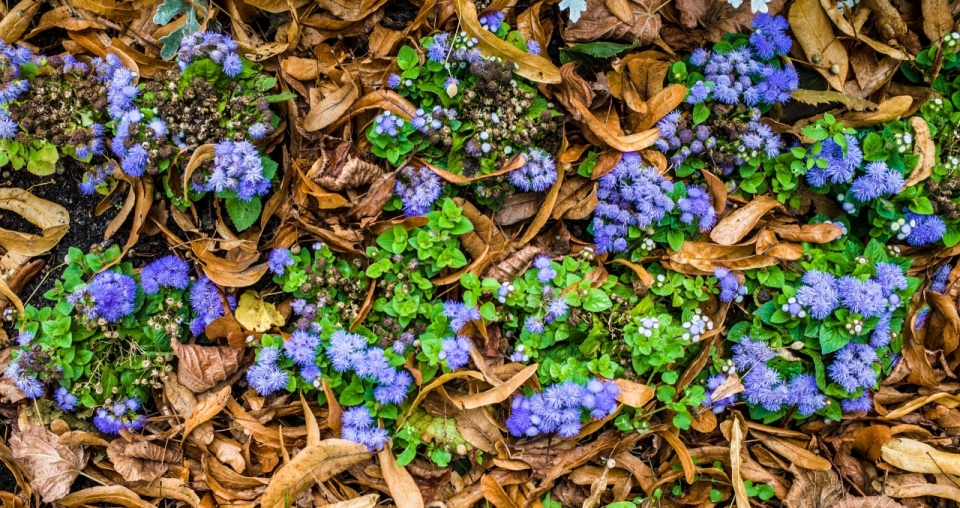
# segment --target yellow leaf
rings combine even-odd
[[[235,314],[237,321],[248,330],[254,331],[260,333],[265,332],[274,326],[280,327],[286,324],[283,316],[279,313],[274,305],[260,299],[256,292],[248,290],[240,298]]]

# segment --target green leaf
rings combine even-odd
[[[289,100],[294,99],[298,96],[294,93],[290,92],[283,92],[279,94],[268,95],[264,98],[270,103],[276,103],[283,102]]]
[[[673,424],[678,428],[682,430],[686,430],[689,429],[692,422],[692,418],[689,412],[683,411],[676,414],[672,420]]]
[[[910,205],[909,204],[909,209],[915,213],[923,215],[930,215],[934,213],[931,201],[926,197],[918,197],[913,199]]]
[[[621,44],[610,42],[593,42],[575,45],[571,47],[561,49],[561,55],[566,57],[570,62],[579,58],[575,55],[571,55],[571,53],[579,54],[597,58],[607,59],[612,58],[621,53],[639,47],[641,41],[637,40],[630,44]]]
[[[230,198],[225,200],[225,206],[230,218],[238,232],[242,232],[250,227],[259,219],[262,209],[262,205],[259,198],[254,198],[248,201],[244,201],[238,198]]]
[[[710,114],[709,108],[703,103],[699,103],[694,107],[693,114],[693,120],[695,125],[698,125],[706,121]]]
[[[59,155],[56,147],[51,143],[44,141],[37,147],[30,147],[28,151],[27,164],[27,170],[32,173],[38,176],[47,176],[53,174],[56,170],[56,163],[59,159]]]
[[[419,64],[419,59],[415,50],[408,46],[403,46],[399,52],[397,58],[397,64],[400,69],[406,71],[418,66]]]
[[[583,309],[592,312],[602,312],[612,307],[612,303],[608,295],[604,291],[591,287],[583,301]]]
[[[683,232],[677,229],[672,229],[667,232],[667,238],[669,246],[675,251],[680,251],[684,241],[684,236]]]
[[[850,340],[848,335],[838,329],[824,325],[820,327],[819,340],[822,354],[827,354],[835,352],[844,347]]]

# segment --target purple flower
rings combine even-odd
[[[789,384],[789,392],[792,398],[790,402],[792,405],[796,405],[799,413],[804,416],[812,414],[826,406],[827,400],[826,396],[820,392],[814,376],[810,374],[801,374],[794,377]]]
[[[343,330],[336,330],[330,338],[330,346],[326,349],[326,353],[335,371],[340,372],[345,372],[354,368],[355,363],[364,359],[367,343],[365,338],[357,334],[347,332]]]
[[[461,302],[447,300],[443,304],[443,315],[450,320],[450,326],[453,331],[459,333],[465,325],[471,321],[478,320],[481,318],[479,310],[474,306],[467,306]]]
[[[261,395],[268,395],[285,388],[289,381],[289,374],[276,365],[276,362],[279,357],[279,348],[272,346],[261,349],[257,362],[248,369],[246,378],[248,383]]]
[[[533,265],[538,271],[537,276],[539,281],[543,284],[551,283],[558,273],[552,267],[550,257],[541,253],[534,260]]]
[[[518,169],[509,172],[508,177],[510,183],[526,192],[541,192],[547,190],[557,180],[556,163],[550,155],[540,149],[532,148],[526,152],[526,163]]]
[[[238,47],[235,41],[228,35],[208,31],[206,32],[198,32],[186,36],[182,39],[180,49],[177,55],[178,64],[181,71],[185,70],[195,59],[209,58],[216,63],[221,64],[224,74],[230,77],[237,77],[242,71],[243,66],[242,61],[235,51]]]
[[[312,333],[302,330],[295,330],[290,337],[284,344],[284,348],[287,356],[294,360],[299,366],[306,367],[315,364],[317,351],[320,341],[319,337]]]
[[[862,396],[852,399],[845,399],[841,400],[841,407],[844,412],[864,412],[869,413],[873,408],[872,397],[868,392],[864,392]]]
[[[368,409],[364,406],[355,406],[348,409],[342,413],[342,425],[359,429],[369,429],[373,424],[373,419]]]
[[[392,382],[396,374],[396,370],[391,366],[385,355],[383,349],[376,347],[370,347],[366,349],[365,354],[354,356],[353,368],[357,375],[363,378],[374,381],[387,384]]]
[[[852,393],[861,388],[871,388],[877,383],[877,374],[872,367],[878,358],[876,352],[868,345],[851,342],[838,351],[833,362],[827,369],[828,375],[846,391]]]
[[[867,318],[879,315],[884,310],[887,301],[884,295],[883,288],[874,280],[863,281],[851,276],[843,276],[836,283],[837,292],[844,307],[854,313],[858,313]]]
[[[248,128],[248,134],[250,138],[255,140],[259,140],[265,137],[272,129],[270,125],[265,123],[260,122],[252,125]]]
[[[569,304],[562,298],[557,298],[548,302],[547,307],[547,317],[551,320],[561,319],[567,315],[569,308]]]
[[[386,431],[374,425],[373,417],[369,410],[364,406],[357,406],[347,409],[342,416],[343,425],[341,430],[343,438],[366,446],[370,451],[374,451],[382,447],[387,442],[388,436]]]
[[[741,338],[740,342],[732,347],[734,363],[738,371],[743,372],[753,368],[757,365],[764,364],[770,359],[774,357],[774,353],[767,344],[761,341],[755,341],[746,336]]]
[[[754,17],[753,24],[754,31],[750,38],[751,47],[762,59],[769,59],[789,53],[792,45],[792,39],[785,32],[789,27],[787,20],[781,16],[771,16],[766,13],[759,13]]]
[[[60,408],[65,411],[72,412],[75,410],[76,403],[78,402],[78,398],[63,387],[59,387],[54,393],[55,400]]]
[[[206,275],[200,277],[191,289],[190,294],[190,303],[193,311],[206,321],[207,325],[215,319],[224,315],[224,311],[219,291],[216,286]]]
[[[285,248],[273,248],[269,256],[268,265],[271,272],[277,275],[283,275],[287,267],[294,266],[295,261],[290,250]]]
[[[455,370],[469,363],[470,355],[473,345],[469,338],[462,336],[447,338],[442,342],[441,351],[438,356],[441,360],[445,360],[448,366],[451,370]]]
[[[386,135],[390,137],[397,137],[399,134],[399,129],[403,127],[404,119],[399,117],[389,111],[385,111],[382,113],[377,115],[372,126],[374,133],[378,135]]]
[[[496,11],[480,16],[479,19],[480,25],[490,31],[494,33],[498,32],[504,19],[504,13],[501,11]]]
[[[111,323],[116,322],[133,313],[134,309],[137,287],[136,283],[133,278],[117,272],[108,271],[99,273],[82,291],[89,296],[91,306],[87,310],[87,316],[92,320],[102,318]]]
[[[141,285],[145,293],[151,295],[159,292],[162,287],[170,288],[180,290],[186,289],[189,284],[189,272],[190,268],[187,262],[174,255],[168,255],[154,261],[143,268],[141,272]]]
[[[931,283],[930,284],[929,290],[943,295],[946,291],[949,275],[952,270],[950,263],[944,263],[937,268],[930,279]]]
[[[235,53],[230,53],[224,60],[222,65],[224,74],[230,77],[237,77],[242,71],[243,65],[239,56]]]
[[[686,100],[687,104],[698,104],[708,100],[710,93],[710,89],[702,80],[697,82],[694,86],[690,88]]]
[[[441,62],[445,61],[450,51],[450,47],[448,41],[450,34],[445,32],[442,32],[433,37],[433,41],[427,45],[426,50],[428,59],[434,62]]]
[[[14,382],[27,398],[33,399],[42,397],[44,393],[44,386],[33,374],[29,373],[26,367],[30,353],[21,351],[16,359],[9,363],[4,373],[6,377]]]
[[[535,316],[529,316],[524,323],[524,328],[529,332],[533,334],[538,334],[543,333],[544,329],[544,324],[542,320]]]
[[[125,173],[132,177],[137,178],[143,175],[144,169],[146,167],[149,157],[147,150],[141,144],[136,144],[129,149],[126,156],[121,159],[121,167]]]
[[[0,116],[0,138],[6,139],[10,139],[15,137],[18,131],[19,127],[17,123],[12,120],[4,114]]]
[[[379,386],[374,389],[374,398],[381,404],[400,404],[406,399],[409,388],[413,382],[412,376],[406,370],[400,369],[395,375],[392,383]]]
[[[881,315],[870,336],[869,345],[871,348],[878,349],[884,347],[890,343],[891,337],[891,313],[888,312]]]
[[[880,285],[885,296],[888,296],[895,291],[904,290],[908,288],[908,283],[905,274],[900,266],[892,263],[882,262],[877,262],[875,268],[877,273],[876,280]]]
[[[259,153],[253,145],[247,141],[222,141],[214,146],[214,166],[201,190],[215,192],[232,191],[236,192],[239,199],[243,201],[250,201],[253,197],[265,195],[270,189],[271,185],[270,180],[263,175],[263,164]]]
[[[840,302],[836,287],[837,279],[831,274],[815,270],[809,270],[802,279],[805,285],[798,288],[796,296],[798,302],[808,308],[812,317],[819,320],[824,319],[838,307]]]
[[[768,411],[778,411],[782,406],[790,401],[792,397],[789,388],[782,380],[777,372],[763,364],[757,364],[743,377],[744,391],[744,398],[748,403],[761,406]]]
[[[674,203],[667,194],[673,191],[673,185],[658,173],[656,169],[644,166],[640,157],[636,152],[623,153],[620,161],[611,172],[600,178],[597,194],[599,202],[595,210],[592,225],[596,247],[599,253],[616,252],[625,250],[627,237],[631,226],[644,229],[658,222],[674,208]]]
[[[723,267],[719,267],[714,270],[714,275],[718,280],[720,288],[720,293],[718,297],[721,302],[732,302],[737,296],[740,285],[736,276],[728,269]]]
[[[690,59],[690,63],[695,66],[700,67],[704,66],[711,54],[710,51],[703,48],[698,48],[691,54]]]
[[[435,201],[439,198],[442,190],[442,185],[438,176],[432,171],[424,167],[417,169],[411,166],[407,166],[399,171],[394,191],[401,199],[405,216],[412,217],[426,215]]]
[[[938,215],[922,215],[911,212],[907,212],[907,222],[911,225],[911,229],[906,239],[907,243],[913,246],[920,246],[932,244],[938,242],[946,232],[946,225],[942,218]]]
[[[697,185],[692,185],[686,188],[687,196],[678,200],[677,206],[682,213],[680,220],[686,224],[692,223],[695,218],[699,220],[699,228],[701,232],[709,231],[716,223],[716,213],[710,202],[711,195],[702,187]]]
[[[533,40],[526,41],[527,52],[534,55],[541,55],[541,46],[537,41]]]
[[[387,81],[387,86],[392,89],[396,89],[400,86],[401,82],[401,77],[395,73],[391,73]]]

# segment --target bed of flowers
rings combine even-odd
[[[4,505],[242,506],[443,507],[864,506],[940,506],[960,501],[958,346],[960,342],[956,257],[960,252],[960,40],[946,1],[909,8],[887,2],[751,1],[669,2],[640,11],[628,2],[426,2],[416,6],[273,3],[179,4],[166,0],[140,21],[98,3],[48,8],[29,27],[0,21],[0,165],[0,208],[17,217],[0,217],[1,460],[10,474],[0,493]],[[81,217],[96,237],[92,244],[73,239]],[[55,43],[35,43],[44,32],[65,35]]]

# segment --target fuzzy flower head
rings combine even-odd
[[[289,381],[289,374],[276,364],[280,354],[278,348],[273,346],[261,349],[256,363],[249,368],[247,372],[247,382],[261,395],[269,395],[285,388]]]
[[[204,185],[199,186],[199,190],[217,192],[234,191],[240,200],[249,201],[257,196],[262,196],[268,193],[272,183],[264,174],[263,162],[257,149],[250,143],[246,141],[222,141],[214,146],[214,165]]]
[[[597,194],[599,202],[595,210],[592,224],[595,244],[599,253],[620,252],[627,250],[626,239],[631,226],[644,229],[658,222],[674,208],[674,203],[667,193],[673,192],[673,185],[657,172],[655,168],[644,166],[640,157],[636,152],[623,153],[620,161],[611,172],[600,178]]]
[[[843,276],[836,282],[837,293],[843,306],[851,312],[860,314],[867,318],[879,316],[884,309],[887,303],[882,286],[874,280],[862,281],[852,276]]]
[[[792,397],[791,404],[796,405],[800,415],[810,415],[826,406],[827,400],[826,396],[820,392],[814,376],[810,374],[801,374],[794,377],[789,383],[789,392]]]
[[[707,379],[706,387],[709,391],[701,406],[711,409],[713,413],[718,414],[722,413],[724,409],[736,403],[739,394],[735,394],[712,401],[713,395],[722,384],[727,380],[727,376],[720,374],[716,374]]]
[[[885,162],[880,161],[869,163],[866,168],[866,174],[858,177],[854,180],[852,185],[851,190],[855,198],[863,204],[877,198],[893,195],[899,192],[905,183],[903,175],[898,171],[889,168]]]
[[[83,309],[88,320],[93,321],[101,318],[110,323],[114,323],[132,314],[134,310],[137,287],[136,280],[124,274],[111,271],[106,271],[99,274],[88,284],[84,287],[78,288],[74,295],[75,300],[84,302]]]
[[[526,163],[518,169],[509,172],[508,177],[510,183],[525,192],[542,192],[550,188],[557,179],[556,163],[550,155],[538,148],[532,148],[525,153]]]
[[[702,186],[696,185],[692,185],[686,188],[687,196],[678,200],[677,207],[681,213],[680,221],[686,224],[691,224],[695,220],[699,220],[699,231],[704,232],[709,231],[716,224],[717,218],[716,212],[711,204],[711,196]]]
[[[845,134],[846,148],[837,143],[833,138],[828,138],[822,141],[819,157],[824,159],[828,165],[825,169],[815,166],[807,172],[806,177],[809,183],[815,187],[823,187],[829,184],[838,184],[850,181],[863,161],[863,154],[858,141],[856,137],[850,134]]]
[[[436,174],[425,167],[417,169],[412,166],[405,166],[398,174],[395,185],[394,193],[402,199],[404,215],[408,217],[414,217],[426,215],[434,203],[440,196],[442,189],[442,183]]]
[[[190,305],[194,312],[205,322],[204,326],[215,319],[224,315],[224,311],[218,288],[206,275],[200,277],[190,290]]]
[[[207,31],[205,32],[198,32],[186,36],[182,39],[180,49],[177,55],[177,61],[181,71],[185,70],[193,61],[204,58],[208,58],[221,66],[225,75],[235,77],[239,75],[243,68],[242,61],[236,51],[238,47],[235,41],[228,35]]]
[[[938,242],[946,232],[946,225],[943,219],[938,215],[923,215],[907,211],[907,222],[910,226],[909,232],[906,235],[906,242],[912,246],[922,246],[932,244]],[[903,228],[901,228],[901,234],[903,234]]]
[[[168,288],[180,290],[186,289],[189,284],[189,272],[190,268],[187,262],[180,258],[174,255],[169,255],[158,259],[144,267],[141,273],[141,286],[146,294],[154,294],[160,291],[161,288]]]
[[[720,289],[720,293],[718,297],[721,302],[731,302],[738,296],[740,285],[736,275],[728,269],[723,267],[719,267],[714,270],[714,276],[717,278]]]
[[[785,32],[790,28],[787,20],[781,16],[771,16],[766,13],[760,13],[754,17],[752,25],[754,31],[750,37],[750,46],[759,57],[766,60],[789,53],[792,46],[792,38]]]
[[[830,378],[842,387],[846,391],[850,393],[856,392],[860,388],[872,388],[877,382],[877,374],[873,367],[874,363],[879,360],[875,350],[868,345],[851,342],[836,353],[833,363],[828,366],[827,371]]]
[[[387,431],[376,426],[371,413],[365,406],[354,406],[343,412],[342,419],[342,427],[341,432],[344,439],[365,445],[371,451],[375,451],[383,447],[388,438]]]
[[[441,360],[445,360],[448,366],[452,370],[456,370],[466,365],[469,361],[470,353],[473,348],[473,344],[470,339],[464,336],[456,336],[444,340],[441,346],[441,350],[438,356]]]
[[[471,321],[479,320],[481,317],[480,313],[476,306],[468,306],[462,302],[452,301],[447,301],[443,303],[443,315],[449,319],[451,328],[454,332],[459,333],[465,325]]]
[[[268,266],[271,272],[277,275],[283,275],[288,267],[294,266],[295,261],[290,250],[285,248],[274,248],[269,255]]]
[[[802,279],[804,285],[798,288],[796,297],[799,303],[807,308],[812,317],[822,320],[839,307],[840,299],[836,288],[837,278],[831,274],[815,270],[811,270],[806,273]]]

